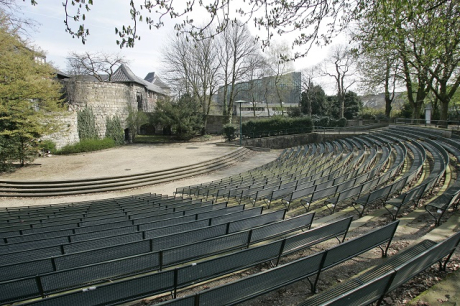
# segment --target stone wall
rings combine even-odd
[[[97,130],[100,138],[105,137],[107,117],[113,118],[116,114],[121,120],[123,128],[127,128],[125,119],[128,117],[128,102],[136,111],[138,108],[138,97],[141,97],[142,110],[146,112],[153,112],[158,97],[157,94],[147,92],[145,87],[135,84],[113,83],[81,81],[69,79],[63,82],[66,90],[69,107],[69,113],[62,117],[63,126],[63,131],[43,138],[53,140],[56,144],[58,149],[68,144],[72,144],[79,141],[77,122],[77,112],[87,107],[92,109],[95,116]]]
[[[76,111],[70,111],[66,114],[58,117],[61,122],[61,129],[59,132],[55,133],[42,137],[42,140],[52,140],[56,145],[56,149],[60,149],[66,145],[75,143],[79,142],[79,139],[77,125],[77,115]]]
[[[136,92],[146,93],[144,88],[139,86],[115,83],[94,82],[72,81],[66,82],[66,88],[69,104],[72,111],[77,111],[87,107],[92,109],[95,116],[97,129],[101,138],[105,137],[106,125],[106,118],[109,117],[111,118],[116,115],[121,119],[123,125],[125,125],[125,119],[128,114],[128,103],[130,103],[135,110],[137,107]]]

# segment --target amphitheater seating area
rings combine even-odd
[[[430,129],[411,126],[391,126],[386,128],[322,143],[313,143],[283,150],[275,161],[257,168],[216,181],[177,188],[174,195],[147,194],[73,203],[0,209],[0,304],[41,305],[115,305],[147,298],[152,305],[234,305],[301,281],[305,282],[305,299],[300,305],[336,305],[380,303],[385,295],[437,262],[444,271],[460,240],[460,231],[441,241],[424,240],[393,254],[388,253],[397,234],[401,217],[421,218],[433,229],[442,226],[457,208],[460,197],[460,175],[456,166],[460,161],[460,138]],[[326,287],[322,281],[324,274],[357,258],[364,262],[367,270],[337,284]],[[374,229],[363,232],[357,231],[359,221],[367,222],[377,217],[381,221]],[[363,254],[372,254],[379,262],[364,259]]]

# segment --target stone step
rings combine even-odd
[[[54,196],[73,195],[89,193],[112,191],[134,188],[155,184],[168,182],[207,173],[230,166],[232,164],[245,158],[249,150],[245,148],[240,148],[219,158],[208,161],[195,164],[158,171],[122,176],[97,178],[93,179],[83,180],[49,181],[0,181],[0,197],[39,197]]]

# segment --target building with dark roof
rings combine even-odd
[[[169,87],[163,82],[152,72],[147,75],[146,80],[135,75],[127,65],[121,65],[111,76],[109,81],[107,76],[103,77],[102,82],[93,76],[68,76],[59,72],[58,75],[64,85],[66,94],[67,102],[71,113],[66,120],[66,124],[72,129],[61,135],[55,135],[54,141],[58,144],[58,147],[78,141],[77,122],[77,112],[82,109],[87,108],[91,108],[95,116],[96,127],[101,138],[105,137],[107,119],[117,116],[120,120],[125,129],[125,134],[128,141],[131,133],[127,124],[126,119],[129,113],[129,107],[144,112],[153,112],[159,98],[168,96],[170,91]]]

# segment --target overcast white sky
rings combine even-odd
[[[130,23],[129,6],[129,0],[102,0],[94,1],[91,11],[86,13],[85,25],[91,31],[85,46],[76,38],[72,38],[65,30],[64,22],[65,14],[61,1],[39,0],[37,6],[32,6],[29,0],[17,2],[24,17],[36,20],[38,24],[36,31],[30,31],[30,38],[32,42],[46,52],[48,61],[53,62],[56,67],[63,71],[66,70],[66,58],[71,51],[81,52],[85,51],[92,52],[101,51],[109,53],[121,53],[129,62],[129,66],[135,74],[143,78],[150,71],[161,73],[161,51],[168,37],[174,34],[174,28],[175,21],[166,20],[165,25],[162,29],[155,29],[149,30],[145,24],[140,24],[139,29],[141,40],[136,42],[134,48],[125,48],[121,50],[116,44],[115,28]],[[306,58],[294,62],[294,69],[298,71],[321,61],[327,56],[328,48],[314,48]],[[203,14],[195,13],[195,19],[204,18]],[[290,37],[283,37],[283,42],[290,42],[284,38]],[[236,4],[233,9],[237,8]]]

